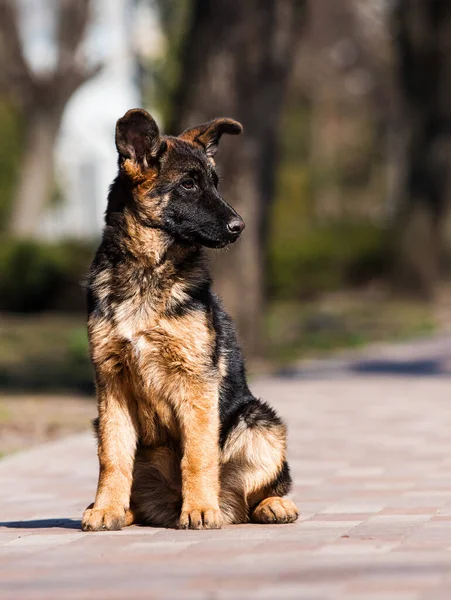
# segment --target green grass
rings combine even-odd
[[[88,345],[84,315],[71,315],[48,314],[21,316],[3,315],[0,319],[0,387],[7,390],[27,391],[68,390],[80,392],[91,392],[93,377],[88,354]]]
[[[322,356],[341,349],[361,347],[370,343],[382,341],[399,341],[429,335],[437,328],[431,307],[425,304],[387,299],[355,292],[331,295],[321,300],[305,302],[276,302],[271,306],[266,319],[267,343],[267,357],[279,365],[300,358]]]
[[[365,222],[348,223],[338,222],[320,226],[302,224],[302,218],[289,217],[285,213],[276,220],[277,230],[272,237],[269,252],[269,279],[272,296],[281,300],[294,298],[307,299],[339,290],[351,286],[365,284],[374,280],[385,280],[390,271],[392,244],[390,230]]]

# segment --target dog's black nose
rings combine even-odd
[[[230,233],[235,234],[235,235],[240,234],[243,230],[245,226],[245,224],[243,220],[239,218],[234,218],[228,223],[227,227]]]

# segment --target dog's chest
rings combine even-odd
[[[179,429],[170,400],[164,392],[168,385],[168,373],[162,357],[169,352],[174,343],[169,337],[162,334],[161,318],[158,312],[146,303],[133,301],[123,303],[114,311],[115,335],[121,342],[122,349],[123,365],[126,369],[131,388],[131,394],[135,400],[136,417],[139,428],[141,441],[146,445],[153,446],[167,443],[169,439],[179,439]]]
[[[153,393],[170,391],[184,377],[202,377],[211,365],[213,353],[213,334],[206,314],[201,311],[194,311],[186,314],[169,317],[165,314],[163,305],[142,301],[138,298],[133,298],[118,305],[114,312],[114,326],[115,334],[122,342],[126,365],[133,378],[138,378],[144,390],[153,390]]]
[[[155,359],[155,355],[163,350],[165,345],[170,345],[170,340],[157,339],[155,333],[159,331],[161,326],[161,310],[149,303],[136,298],[132,298],[119,304],[115,308],[113,317],[115,334],[122,342],[124,355],[128,368],[137,375],[145,364]]]
[[[155,445],[167,443],[169,439],[180,439],[179,428],[176,416],[179,406],[186,396],[192,380],[210,377],[209,366],[212,355],[212,342],[211,335],[205,315],[200,313],[168,318],[147,304],[122,304],[115,313],[116,333],[123,342],[125,360],[135,398],[138,399],[136,406],[141,438],[146,445]]]

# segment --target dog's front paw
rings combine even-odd
[[[188,509],[182,508],[182,510],[178,526],[179,529],[220,529],[222,525],[222,515],[219,508],[202,508]]]
[[[120,530],[125,525],[126,513],[122,507],[111,506],[103,509],[92,507],[88,507],[85,511],[82,518],[82,530],[87,531],[114,530]]]

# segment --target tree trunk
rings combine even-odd
[[[401,117],[404,127],[402,146],[404,153],[398,166],[403,176],[397,216],[398,242],[395,275],[395,286],[398,290],[412,292],[427,299],[433,294],[435,285],[441,274],[443,264],[445,221],[449,212],[451,153],[451,105],[449,99],[451,91],[451,3],[438,0],[398,0],[394,16],[397,39],[398,74],[401,94]]]
[[[236,320],[241,337],[248,351],[257,354],[261,349],[261,322],[264,304],[264,271],[266,259],[266,245],[278,150],[278,130],[284,95],[297,40],[299,39],[304,2],[297,0],[195,0],[193,8],[193,18],[181,58],[182,76],[174,104],[174,117],[169,128],[173,133],[217,116],[233,117],[244,125],[244,133],[242,139],[223,139],[218,163],[224,180],[220,189],[226,200],[232,204],[245,220],[246,228],[239,242],[227,252],[217,253],[211,258],[217,289],[227,308]]]
[[[20,237],[34,236],[40,232],[37,225],[44,209],[49,200],[53,182],[53,153],[60,122],[61,115],[52,113],[35,112],[30,115],[26,128],[26,136],[18,182],[13,203],[10,231],[13,235]]]

